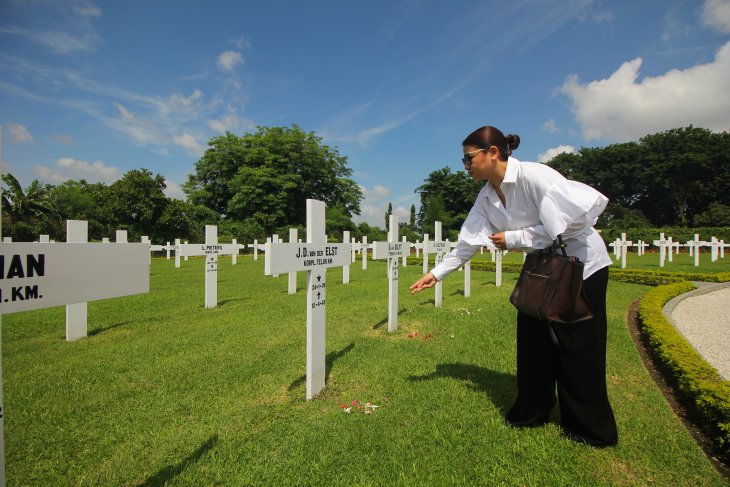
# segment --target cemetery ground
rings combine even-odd
[[[472,271],[472,297],[462,297],[463,275],[455,272],[444,281],[443,308],[433,306],[433,289],[410,297],[407,287],[421,275],[421,266],[400,267],[398,331],[388,335],[386,262],[370,262],[364,272],[357,261],[350,267],[350,283],[343,286],[341,268],[327,270],[326,389],[313,401],[305,401],[305,273],[299,273],[297,295],[287,295],[287,276],[264,277],[262,257],[240,256],[235,267],[226,256],[219,259],[218,308],[204,309],[203,258],[192,258],[176,270],[172,260],[153,259],[149,294],[88,303],[89,337],[75,342],[64,341],[64,307],[5,315],[3,321],[6,474],[8,485],[316,485],[452,485],[456,484],[557,485],[727,485],[678,419],[647,372],[627,330],[627,308],[650,287],[610,281],[608,295],[608,388],[620,435],[618,447],[599,449],[575,443],[561,436],[557,408],[547,426],[517,430],[506,425],[503,417],[515,398],[515,313],[508,299],[518,274],[505,272],[502,288],[494,287],[494,272]],[[657,254],[629,258],[629,267],[658,265]],[[712,271],[704,253],[700,271]],[[521,261],[521,253],[510,253],[505,260]],[[676,258],[664,270],[681,265]]]

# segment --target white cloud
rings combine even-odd
[[[613,141],[635,140],[645,135],[669,129],[693,125],[717,131],[727,130],[730,126],[730,99],[727,95],[727,87],[730,80],[730,41],[720,48],[713,62],[692,67],[684,70],[674,69],[656,77],[647,77],[637,82],[642,61],[640,57],[624,63],[608,78],[582,84],[575,75],[568,77],[560,89],[573,103],[572,109],[586,139],[607,139]]]
[[[180,135],[173,135],[173,140],[175,144],[184,148],[185,148],[188,154],[195,156],[201,156],[204,152],[206,148],[195,139],[190,133],[184,133]]]
[[[546,131],[551,134],[559,133],[560,129],[557,125],[554,119],[550,119],[544,123],[542,128]]]
[[[12,143],[20,144],[27,143],[31,143],[35,144],[36,142],[33,137],[29,130],[25,126],[18,124],[12,123],[7,125],[8,134]]]
[[[173,181],[166,179],[166,188],[163,193],[169,198],[184,200],[186,200],[187,196],[184,192],[179,184]]]
[[[544,163],[547,162],[559,154],[564,153],[575,153],[576,151],[575,147],[568,145],[561,145],[556,147],[547,149],[545,152],[538,155],[538,162]]]
[[[702,19],[704,23],[724,33],[730,33],[730,0],[705,0],[702,11]]]
[[[234,114],[229,114],[219,119],[212,119],[207,121],[208,126],[213,130],[219,133],[224,133],[227,131],[233,132],[239,125],[239,118]]]
[[[60,30],[36,30],[13,27],[2,27],[0,32],[7,34],[18,35],[26,38],[31,41],[42,45],[60,54],[67,54],[80,51],[92,51],[96,49],[99,41],[97,36],[91,33],[76,35]]]
[[[114,103],[120,115],[120,119],[115,119],[112,123],[117,129],[125,133],[142,145],[161,144],[164,142],[164,137],[160,131],[150,122],[139,117],[124,106],[119,103]]]
[[[55,167],[39,166],[33,167],[33,172],[38,179],[55,184],[58,184],[70,179],[84,179],[90,183],[97,182],[111,183],[117,180],[121,175],[119,169],[113,166],[108,166],[100,161],[89,163],[89,162],[68,157],[64,157],[57,160]]]
[[[202,100],[203,94],[198,88],[188,97],[176,93],[170,96],[167,100],[162,102],[159,104],[161,113],[166,116],[171,113],[177,112],[188,113],[193,113],[198,105],[198,102]]]
[[[238,65],[244,63],[241,53],[236,51],[225,51],[219,55],[217,59],[217,63],[220,69],[224,71],[231,71]]]
[[[376,184],[370,189],[360,185],[360,188],[363,194],[363,199],[361,203],[361,214],[352,219],[357,223],[366,222],[370,225],[385,229],[385,215],[387,211],[389,203],[393,205],[393,214],[397,216],[399,223],[408,223],[410,219],[410,207],[412,203],[417,203],[418,195],[411,193],[399,196],[391,195],[391,189],[383,185]]]
[[[390,194],[390,190],[386,187],[381,185],[374,185],[372,190],[369,194],[374,198],[381,199],[386,197]]]

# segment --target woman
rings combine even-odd
[[[563,431],[571,439],[597,446],[616,445],[618,437],[614,417],[606,391],[606,293],[610,260],[605,245],[593,226],[607,204],[607,198],[587,185],[568,180],[547,165],[522,162],[510,156],[520,143],[519,135],[505,135],[495,127],[485,126],[474,131],[463,141],[464,167],[473,180],[486,181],[461,229],[458,245],[432,270],[410,286],[412,294],[431,287],[469,260],[480,247],[491,242],[498,248],[532,251],[548,247],[561,234],[569,254],[577,257],[585,264],[583,288],[595,318],[572,325],[554,325],[557,344],[551,339],[547,323],[517,312],[517,399],[505,418],[514,427],[537,426],[545,423],[556,402],[556,383]]]

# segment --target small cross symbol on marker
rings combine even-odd
[[[321,282],[321,277],[322,277],[321,275],[317,275],[317,278],[318,282]]]

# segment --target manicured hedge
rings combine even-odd
[[[657,287],[648,292],[641,301],[639,312],[640,325],[655,355],[669,370],[681,395],[692,406],[704,429],[713,439],[725,462],[730,461],[730,381],[724,380],[684,338],[666,318],[662,312],[662,308],[670,299],[693,289],[693,284],[683,281]]]

